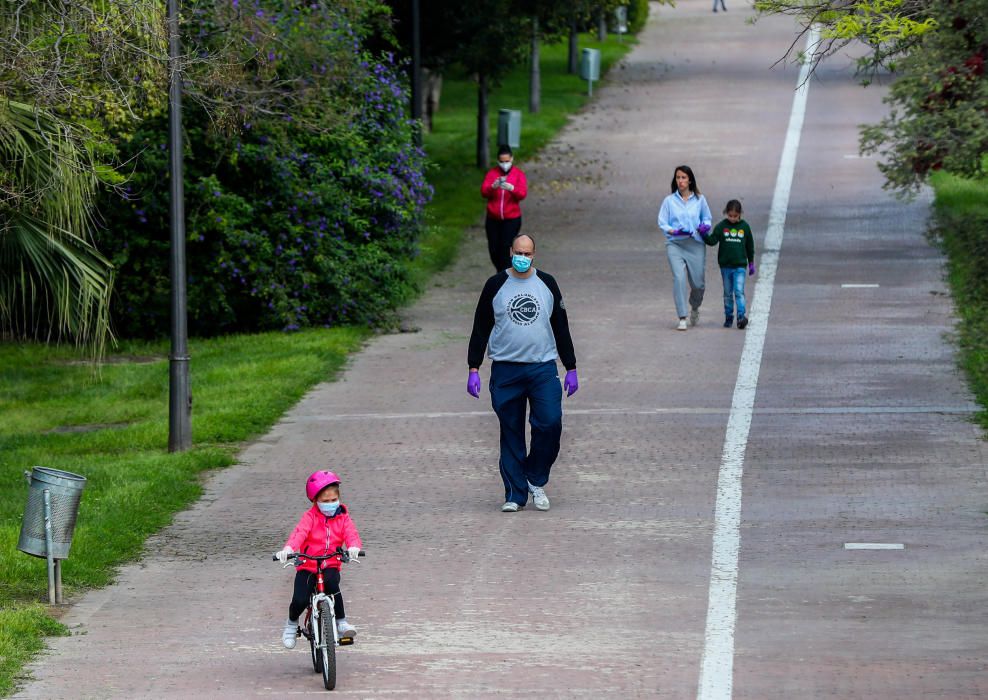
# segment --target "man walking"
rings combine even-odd
[[[468,351],[468,394],[479,399],[481,388],[479,369],[486,348],[492,361],[490,384],[492,405],[500,423],[500,472],[505,488],[504,512],[515,512],[525,505],[530,492],[537,510],[549,511],[550,503],[544,489],[552,466],[559,452],[562,426],[562,393],[555,360],[560,359],[567,371],[563,386],[569,397],[579,389],[575,355],[562,295],[553,277],[534,267],[535,241],[531,236],[520,234],[510,243],[511,267],[487,279],[477,306]],[[526,451],[525,428],[526,404],[530,411],[531,447]]]

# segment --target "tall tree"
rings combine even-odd
[[[797,17],[807,33],[811,26],[821,27],[821,38],[810,59],[816,65],[853,41],[864,45],[869,50],[858,62],[859,75],[866,84],[878,70],[889,69],[895,78],[886,101],[892,106],[891,114],[880,122],[862,128],[861,151],[882,155],[881,169],[886,178],[886,185],[902,194],[911,194],[924,182],[930,171],[942,168],[968,177],[986,174],[984,155],[988,150],[988,83],[985,76],[985,63],[988,58],[988,0],[851,0],[845,3],[834,0],[756,0],[756,9],[763,14],[785,14]]]
[[[489,163],[489,95],[491,90],[499,86],[505,75],[525,58],[531,32],[526,3],[507,0],[475,0],[466,12],[460,0],[431,0],[422,3],[422,64],[431,70],[440,73],[453,63],[462,66],[477,82],[477,124],[476,157],[478,167],[486,167]],[[388,0],[396,18],[395,34],[403,47],[410,47],[410,19],[407,0]]]
[[[534,114],[540,112],[541,102],[540,48],[542,43],[558,41],[565,35],[570,3],[564,0],[533,0],[520,3],[529,18],[530,25],[529,70],[529,111]]]
[[[28,3],[4,3],[0,10],[0,265],[0,330],[12,337],[71,338],[100,352],[109,334],[108,308],[113,280],[113,268],[93,245],[93,197],[100,178],[113,178],[112,170],[98,164],[107,153],[102,133],[105,122],[133,118],[145,105],[146,87],[163,84],[163,5],[152,0],[122,0],[118,3],[43,1]]]
[[[524,59],[527,40],[527,24],[525,16],[517,12],[513,4],[499,0],[479,0],[473,3],[471,12],[467,14],[461,13],[460,21],[452,28],[458,38],[455,59],[477,78],[478,94],[476,162],[478,168],[487,168],[490,160],[489,148],[488,111],[489,91],[499,85],[506,74]]]
[[[98,183],[75,134],[57,116],[30,105],[6,99],[0,101],[0,328],[10,337],[70,338],[92,347],[98,357],[109,334],[109,307],[113,278],[112,264],[91,245],[93,192]]]

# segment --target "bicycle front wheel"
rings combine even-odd
[[[334,690],[336,683],[336,670],[335,639],[333,627],[334,618],[328,601],[324,600],[318,603],[318,620],[320,635],[321,668],[325,689]]]
[[[312,610],[310,608],[306,616],[305,624],[306,636],[309,642],[311,659],[314,673],[320,673],[322,665],[322,653],[316,643],[316,638],[314,632]]]

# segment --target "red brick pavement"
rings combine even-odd
[[[759,243],[765,227],[795,81],[796,69],[771,66],[793,37],[787,21],[744,22],[745,12],[712,15],[704,1],[661,10],[637,48],[538,163],[519,158],[534,185],[525,210],[525,230],[539,235],[539,265],[558,276],[570,310],[583,388],[565,403],[564,447],[548,490],[553,510],[500,514],[496,421],[487,402],[466,397],[465,350],[470,317],[488,267],[481,231],[473,231],[458,262],[408,314],[419,332],[375,338],[339,380],[312,390],[269,434],[244,451],[241,465],[213,476],[203,499],[150,542],[144,559],[123,569],[115,586],[86,595],[66,616],[74,636],[53,640],[18,698],[284,697],[324,693],[303,649],[284,651],[279,638],[292,576],[269,561],[303,507],[302,479],[316,465],[338,469],[370,555],[344,574],[344,590],[359,642],[340,653],[340,694],[359,697],[695,697],[703,643],[715,483],[744,333],[720,328],[720,282],[713,255],[708,258],[708,295],[700,328],[677,334],[668,270],[653,220],[675,164],[691,163],[716,213],[728,198],[741,197]],[[952,325],[937,253],[923,240],[926,203],[901,204],[884,195],[873,161],[856,158],[856,125],[881,116],[881,89],[858,87],[837,58],[812,85],[746,460],[735,675],[737,698],[972,698],[985,694],[985,449],[966,415],[971,405],[943,336]],[[844,552],[847,541],[901,541],[902,551]],[[841,282],[880,282],[879,289],[841,289]]]

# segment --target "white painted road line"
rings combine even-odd
[[[876,283],[845,283],[841,284],[841,288],[849,289],[868,288],[878,288],[881,286]]]
[[[900,543],[844,543],[844,550],[900,550],[904,549],[904,544]]]
[[[697,694],[698,700],[727,700],[732,697],[734,643],[739,554],[743,464],[751,420],[784,228],[808,94],[809,62],[801,67],[794,97],[760,261],[760,275],[755,287],[753,303],[738,372],[726,434],[717,486],[711,568],[704,645]],[[818,41],[818,32],[814,27],[807,35],[807,54],[811,55]]]

